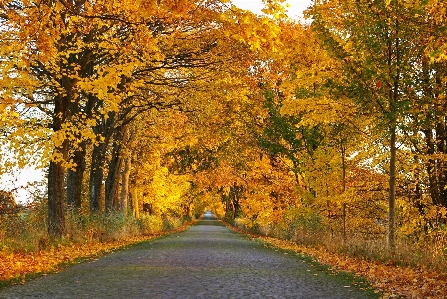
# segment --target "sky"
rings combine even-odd
[[[288,13],[289,18],[302,18],[303,16],[302,12],[310,6],[312,0],[286,0],[285,3],[289,4]],[[261,10],[264,6],[261,0],[232,0],[233,4],[240,8],[250,10],[255,13],[261,13]]]

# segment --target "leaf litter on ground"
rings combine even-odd
[[[308,256],[320,264],[328,266],[332,270],[352,273],[356,276],[366,279],[376,291],[381,294],[381,299],[401,298],[422,299],[436,299],[447,298],[447,273],[427,270],[408,266],[401,266],[390,263],[384,263],[380,261],[364,260],[338,253],[333,253],[322,247],[300,245],[292,241],[252,234],[223,222],[234,231],[248,235],[253,239],[258,240],[270,246]]]
[[[182,231],[186,229],[196,221],[191,221],[175,229],[168,231],[153,234],[128,237],[122,239],[103,242],[73,243],[75,244],[58,244],[47,249],[36,252],[14,252],[0,251],[0,288],[19,283],[23,284],[28,278],[49,273],[58,272],[66,266],[75,263],[84,259],[96,258],[104,254],[125,248],[127,246],[156,238],[168,234]]]

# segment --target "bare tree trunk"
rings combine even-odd
[[[134,217],[138,219],[140,217],[139,212],[139,201],[137,193],[137,189],[135,186],[131,186],[130,189],[129,196],[131,203],[132,213]]]
[[[391,253],[394,254],[396,249],[395,238],[395,194],[396,172],[396,127],[394,126],[390,128],[391,133],[390,142],[390,155],[391,153],[390,162],[389,187],[389,214],[388,221],[389,219],[388,236],[388,246]]]
[[[341,144],[342,164],[342,193],[345,193],[346,189],[346,149],[343,143],[343,140],[341,140]],[[347,240],[346,227],[346,209],[347,207],[346,203],[343,203],[342,208],[343,228],[343,244],[345,245]]]
[[[65,176],[66,172],[62,161],[50,161],[48,173],[48,233],[53,237],[58,238],[62,237],[65,232],[65,213],[64,209],[65,197]],[[54,150],[55,154],[65,159],[67,155],[67,142],[65,141],[61,147]]]
[[[86,162],[85,158],[86,152],[86,144],[84,140],[79,146],[81,148],[74,153],[73,162],[77,164],[74,170],[68,169],[66,195],[67,205],[69,209],[76,213],[79,213],[81,207],[82,187],[86,166]]]
[[[435,152],[435,142],[434,142],[432,129],[424,129],[425,140],[427,148],[426,147],[426,152],[430,157],[427,163],[426,170],[428,175],[429,187],[430,196],[435,203],[439,202],[439,198],[438,185],[436,173],[436,161],[433,157]]]
[[[102,193],[101,191],[102,187],[102,183],[104,175],[102,167],[103,153],[102,155],[104,144],[94,145],[92,156],[92,159],[90,173],[89,190],[90,212],[93,213],[98,212],[102,210]]]
[[[51,161],[49,166],[48,181],[48,232],[51,236],[56,238],[60,238],[64,235],[65,231],[65,217],[64,208],[65,194],[64,190],[65,184],[64,180],[65,174],[65,170],[61,162],[55,162]]]
[[[107,178],[105,184],[105,198],[106,212],[110,212],[119,209],[119,192],[120,172],[122,168],[123,160],[120,156],[119,149],[117,153],[114,149],[111,160],[109,163],[109,168]]]
[[[437,175],[438,189],[439,195],[438,199],[435,203],[442,206],[447,207],[447,165],[444,159],[438,159],[437,168]],[[436,126],[436,145],[438,153],[447,154],[447,135],[445,122],[443,116],[438,122]]]
[[[58,157],[59,161],[50,161],[48,175],[48,231],[49,235],[56,238],[61,238],[65,232],[65,176],[66,172],[63,163],[67,159],[68,149],[68,143],[65,139],[62,144],[54,149],[54,156]],[[53,125],[53,131],[54,133],[62,131],[62,125],[68,117],[70,112],[69,108],[70,98],[70,90],[71,86],[69,81],[62,79],[60,84],[66,88],[67,92],[67,96],[56,96],[54,100]]]
[[[122,172],[122,186],[121,191],[120,206],[121,212],[127,214],[128,208],[129,187],[129,180],[131,168],[131,158],[127,157],[124,162],[124,168]]]
[[[120,196],[119,192],[120,174],[122,170],[124,161],[123,154],[123,150],[124,146],[127,142],[128,134],[126,126],[120,126],[115,129],[113,133],[114,139],[112,147],[112,157],[108,164],[109,168],[105,187],[106,188],[105,193],[106,211],[109,212],[113,210],[120,210]]]
[[[106,153],[111,139],[113,135],[113,129],[115,121],[115,113],[109,113],[107,120],[103,120],[103,122],[93,129],[97,135],[103,134],[104,140],[100,143],[95,145],[93,149],[90,173],[89,191],[90,207],[90,212],[94,213],[102,210],[104,200],[102,191],[102,187],[104,178],[104,172],[103,167],[106,161]]]
[[[389,185],[389,194],[388,237],[388,247],[391,254],[394,255],[396,250],[396,241],[395,210],[396,196],[395,192],[396,182],[396,159],[397,149],[396,145],[397,115],[398,109],[397,105],[399,100],[399,91],[401,76],[400,70],[401,60],[401,54],[400,39],[395,37],[394,46],[395,53],[393,53],[391,40],[388,46],[389,48],[388,66],[391,74],[395,70],[394,80],[392,89],[389,92],[390,116],[390,162]],[[395,35],[398,36],[399,32],[399,20],[395,19]],[[395,61],[393,64],[393,56],[395,56]]]
[[[76,165],[74,170],[69,169],[67,176],[67,202],[68,208],[75,212],[79,213],[81,208],[82,188],[86,167],[86,155],[87,141],[82,139],[81,135],[77,133],[76,138],[83,141],[76,145],[78,146],[73,155],[72,160]],[[86,103],[84,112],[87,119],[92,117],[94,103],[97,102],[97,98],[89,94],[87,103]],[[81,111],[81,108],[78,102],[73,102],[71,105],[71,115],[79,115]],[[89,75],[93,74],[91,63],[88,59],[86,63],[87,64],[85,72]]]

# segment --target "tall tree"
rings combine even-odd
[[[390,251],[394,253],[395,247],[396,161],[398,146],[398,131],[405,130],[405,115],[409,109],[408,95],[406,86],[414,74],[413,69],[415,61],[413,56],[415,43],[418,34],[414,27],[417,23],[418,7],[411,5],[406,5],[400,1],[358,1],[354,2],[344,1],[315,1],[311,14],[314,19],[313,27],[320,37],[322,43],[329,52],[342,63],[347,80],[345,90],[356,102],[360,109],[371,112],[377,116],[380,122],[376,129],[387,135],[389,152],[389,166],[387,171],[389,178],[389,197],[388,242]]]

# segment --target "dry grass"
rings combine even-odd
[[[147,240],[172,232],[176,232],[184,230],[194,222],[190,221],[169,231],[162,231],[148,235],[126,236],[118,240],[107,240],[100,242],[94,240],[91,242],[64,244],[63,242],[50,244],[43,250],[31,252],[25,252],[17,251],[13,252],[7,251],[0,251],[0,287],[16,283],[23,283],[30,276],[34,276],[40,273],[47,273],[57,271],[69,264],[74,263],[80,259],[97,257],[107,252],[113,251],[135,243]]]
[[[276,238],[290,241],[303,246],[312,246],[324,249],[332,253],[337,253],[363,260],[376,261],[404,266],[410,266],[417,269],[421,268],[433,271],[447,272],[447,229],[441,226],[428,233],[410,237],[398,235],[397,239],[395,252],[391,254],[388,248],[385,234],[364,235],[352,233],[344,240],[341,234],[322,226],[317,229],[313,227],[311,229],[301,226],[285,230],[283,224],[267,226],[259,226],[248,228],[243,225],[243,221],[238,221],[236,218],[235,225],[245,231],[264,236],[268,236]]]
[[[105,214],[101,213],[89,215],[67,213],[66,218],[66,235],[60,240],[51,240],[47,233],[46,216],[46,208],[41,206],[36,207],[17,214],[7,215],[2,215],[0,221],[0,252],[19,253],[23,253],[36,252],[60,245],[68,245],[90,243],[102,243],[122,240],[147,235],[151,235],[176,228],[180,226],[184,223],[183,219],[173,217],[167,218],[163,218],[159,216],[153,216],[143,215],[138,219],[118,212]]]
[[[248,234],[253,238],[275,247],[296,252],[310,256],[319,263],[327,265],[333,270],[350,272],[366,279],[370,282],[374,289],[382,294],[381,299],[388,299],[395,298],[430,299],[447,298],[447,280],[445,252],[439,248],[445,248],[446,243],[439,243],[444,239],[439,237],[439,231],[434,238],[429,236],[417,243],[412,243],[407,239],[399,239],[397,246],[397,253],[393,255],[389,254],[384,237],[371,240],[357,237],[349,239],[344,245],[342,237],[322,231],[310,233],[303,231],[287,235],[288,241],[284,237],[284,230],[277,227],[259,227],[247,229],[239,224],[243,222],[236,221],[237,227],[231,227],[237,231]]]

